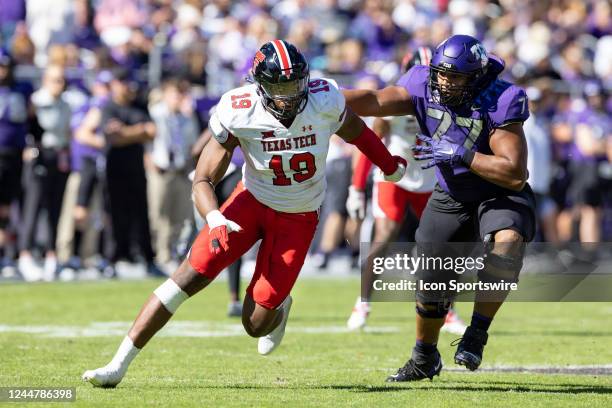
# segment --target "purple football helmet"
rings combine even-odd
[[[435,48],[430,65],[430,85],[434,99],[442,105],[455,106],[470,102],[479,90],[481,80],[486,74],[489,61],[487,53],[484,47],[477,39],[467,35],[452,35]],[[440,74],[444,75],[444,81],[439,79]],[[449,77],[455,79],[454,83]]]

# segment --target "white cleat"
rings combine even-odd
[[[366,325],[367,321],[371,308],[369,302],[362,302],[360,297],[358,297],[354,307],[350,316],[347,322],[348,329],[352,331],[359,330],[363,329]]]
[[[292,305],[292,297],[288,296],[281,305],[281,308],[283,312],[283,317],[281,323],[271,332],[265,336],[258,338],[258,350],[259,354],[264,355],[268,355],[277,348],[280,344],[284,336],[285,332],[286,324],[288,320],[289,313]]]
[[[88,370],[83,373],[82,380],[90,383],[96,387],[101,387],[110,388],[114,387],[121,382],[127,370],[122,370],[119,366],[109,364],[108,365],[94,370]]]
[[[451,308],[446,315],[444,324],[441,329],[441,331],[457,335],[463,335],[467,327],[464,322],[460,318],[455,310]]]

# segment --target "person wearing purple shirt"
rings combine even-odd
[[[584,88],[587,106],[575,116],[573,130],[574,137],[570,150],[569,170],[571,182],[568,188],[568,197],[573,206],[574,213],[579,221],[578,234],[581,242],[601,242],[602,211],[604,192],[604,181],[600,175],[600,165],[607,160],[606,151],[608,141],[612,139],[612,121],[609,114],[605,108],[605,92],[598,83],[587,83]],[[594,245],[584,247],[595,250]],[[594,252],[587,249],[588,253],[594,256]]]
[[[525,90],[498,78],[504,67],[503,61],[488,54],[478,39],[464,35],[454,35],[442,42],[435,50],[429,66],[415,66],[398,80],[397,85],[375,91],[357,90],[344,91],[348,106],[360,116],[386,116],[415,115],[422,133],[417,136],[421,143],[413,147],[416,159],[425,161],[421,168],[435,167],[438,182],[422,216],[416,235],[418,253],[440,258],[444,242],[484,242],[487,251],[484,266],[478,273],[479,282],[516,282],[522,265],[524,243],[533,239],[535,220],[535,199],[527,181],[527,149],[522,124],[529,116]],[[443,365],[437,347],[439,332],[453,297],[453,292],[417,290],[416,343],[410,359],[397,373],[388,377],[387,381],[414,381],[439,375]],[[488,337],[487,330],[509,291],[477,291],[471,323],[458,345],[455,362],[473,371],[479,367]],[[458,277],[453,273],[447,277],[442,270],[419,270],[420,280],[428,282]]]
[[[91,227],[90,216],[90,207],[99,208],[98,202],[92,202],[96,191],[101,191],[103,180],[105,160],[103,149],[105,142],[100,130],[101,112],[108,100],[109,90],[109,85],[112,75],[109,71],[101,71],[96,77],[92,87],[92,96],[81,106],[76,109],[71,119],[71,126],[73,133],[70,147],[71,171],[65,192],[57,244],[60,262],[62,262],[61,274],[79,271],[82,266],[81,256],[85,252],[80,249],[85,235],[99,233]],[[104,260],[97,265],[102,273],[107,264]],[[107,239],[109,234],[104,234]]]
[[[27,132],[28,110],[28,102],[30,98],[31,88],[27,88],[15,82],[13,75],[14,67],[14,60],[4,49],[0,48],[0,268],[10,261],[4,260],[7,230],[9,223],[10,205],[21,193],[21,177],[23,165],[22,154],[25,144],[25,137]]]

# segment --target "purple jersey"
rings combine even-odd
[[[493,78],[474,100],[470,106],[452,107],[444,106],[434,102],[429,85],[429,66],[415,66],[398,80],[398,85],[407,89],[410,95],[416,111],[415,115],[423,133],[436,139],[443,136],[454,142],[474,151],[486,154],[492,154],[489,142],[489,138],[494,129],[514,122],[523,123],[528,117],[527,97],[523,89],[503,80]],[[458,201],[480,201],[504,191],[503,188],[489,182],[466,169],[462,171],[453,170],[449,165],[437,165],[436,172],[438,182],[442,188]]]
[[[0,86],[0,149],[23,149],[25,145],[25,138],[27,131],[28,103],[30,92],[26,87],[18,85],[11,86]]]

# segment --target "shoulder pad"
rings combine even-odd
[[[429,67],[420,65],[416,65],[397,80],[397,85],[405,88],[412,97],[418,97],[423,98],[425,95],[429,80]]]
[[[309,98],[308,103],[312,104],[315,111],[319,112],[323,115],[335,121],[343,122],[346,104],[345,99],[335,80],[327,78],[321,78],[319,79],[314,79],[309,82]]]
[[[253,113],[255,106],[259,101],[256,85],[250,84],[227,92],[222,96],[216,108],[216,115],[221,124],[230,132],[234,129],[246,126]]]

